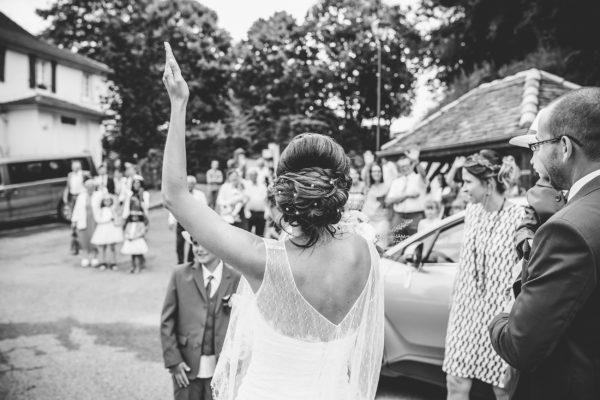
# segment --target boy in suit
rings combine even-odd
[[[183,237],[192,245],[195,261],[178,266],[174,271],[168,286],[161,316],[161,340],[165,365],[171,373],[174,384],[174,399],[179,400],[212,400],[211,383],[218,356],[222,348],[230,317],[230,298],[236,291],[240,275],[207,250],[202,247],[184,230]]]

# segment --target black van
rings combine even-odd
[[[76,160],[81,162],[82,169],[90,172],[93,177],[97,175],[96,168],[90,155],[85,154],[66,155],[41,157],[37,156],[0,158],[0,224],[47,216],[57,216],[64,220],[62,199],[67,180],[67,176],[71,169],[71,162]]]

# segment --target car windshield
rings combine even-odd
[[[394,261],[406,263],[410,258],[418,245],[423,244],[423,249],[422,253],[423,257],[422,263],[454,263],[458,262],[463,238],[464,228],[463,220],[459,220],[451,224],[443,226],[433,230],[421,239],[401,248],[396,252],[386,257]]]

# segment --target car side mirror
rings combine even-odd
[[[424,244],[421,242],[413,248],[406,255],[406,262],[408,263],[417,269],[419,269],[422,265],[422,257]]]

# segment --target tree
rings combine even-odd
[[[322,0],[310,10],[304,23],[299,26],[289,14],[277,13],[268,19],[257,21],[248,32],[248,39],[235,49],[238,61],[232,85],[243,106],[251,110],[265,138],[275,137],[284,143],[298,133],[309,130],[330,134],[343,144],[360,150],[374,147],[375,142],[363,122],[376,117],[377,45],[372,30],[373,16],[379,15],[386,26],[386,36],[382,38],[382,118],[386,124],[394,117],[410,112],[417,61],[414,57],[418,48],[420,37],[402,16],[398,7],[390,7],[377,0]]]
[[[600,51],[594,39],[600,35],[600,3],[595,0],[444,0],[424,0],[422,17],[435,19],[439,25],[429,33],[423,54],[438,71],[438,77],[444,84],[449,84],[462,75],[469,75],[486,63],[490,64],[492,73],[497,73],[501,68],[531,58],[531,54],[538,53],[544,61],[547,54],[559,54],[556,65],[546,65],[550,69],[560,70],[565,78],[584,85],[600,85]]]
[[[169,105],[161,80],[164,64],[164,41],[170,42],[190,87],[190,100],[188,106],[188,126],[198,125],[202,121],[218,121],[227,115],[227,88],[231,66],[231,40],[229,34],[218,27],[216,13],[193,0],[175,0],[165,1],[143,0],[130,1],[120,0],[59,0],[47,9],[37,11],[39,15],[51,21],[51,26],[42,34],[43,38],[57,45],[107,64],[112,70],[108,77],[111,84],[110,93],[106,100],[107,105],[116,115],[115,128],[105,142],[126,157],[131,157],[134,153],[145,154],[149,148],[162,147],[165,130],[160,128],[168,121]]]

